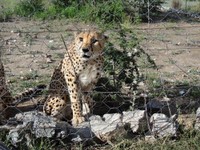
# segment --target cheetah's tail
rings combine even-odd
[[[46,87],[46,85],[42,84],[41,84],[37,86],[36,87],[27,89],[27,90],[22,93],[18,94],[17,96],[13,97],[14,101],[11,103],[15,105],[20,103],[28,101],[34,97],[37,97]]]

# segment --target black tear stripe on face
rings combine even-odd
[[[92,53],[93,51],[93,44],[95,43],[91,42],[90,46]]]

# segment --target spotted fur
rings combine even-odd
[[[93,32],[89,32],[82,32],[76,36],[74,42],[70,46],[67,51],[64,58],[55,69],[51,79],[51,81],[48,92],[49,94],[45,102],[43,110],[48,115],[50,115],[60,119],[64,117],[68,118],[72,118],[72,124],[76,125],[84,121],[85,119],[83,116],[90,113],[90,109],[92,105],[92,98],[89,96],[94,86],[100,77],[102,73],[103,62],[103,58],[102,54],[107,37],[101,33],[95,31]]]

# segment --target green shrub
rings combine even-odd
[[[141,59],[142,55],[145,55],[146,62],[150,64],[152,66],[150,67],[155,67],[155,63],[149,56],[149,55],[144,52],[144,50],[139,47],[139,43],[140,41],[138,38],[136,33],[130,29],[125,29],[121,28],[116,34],[115,44],[111,43],[109,43],[105,49],[106,49],[105,54],[105,68],[104,66],[105,71],[108,76],[113,76],[113,83],[110,83],[120,91],[123,86],[129,87],[131,91],[136,89],[135,88],[140,80],[141,80],[139,70],[139,66],[138,59]]]
[[[63,9],[62,8],[61,15],[67,18],[74,18],[78,12],[77,13],[77,8],[74,6],[71,6],[67,7]]]
[[[43,2],[42,4],[43,0],[21,0],[16,6],[14,10],[15,13],[20,16],[25,17],[31,17],[35,15],[33,14],[37,14],[36,13],[44,11]]]
[[[103,23],[110,23],[119,22],[117,23],[123,22],[125,16],[124,11],[123,4],[122,6],[122,1],[118,0],[119,1],[108,1],[104,3],[100,3],[95,7],[99,9],[95,9],[94,15],[95,14],[93,17],[95,19],[97,18],[101,21],[103,21]]]
[[[120,24],[128,20],[128,21],[135,22],[141,19],[148,18],[149,15],[156,14],[158,9],[164,1],[160,0],[142,0],[144,1],[136,0],[97,0],[99,1],[93,0],[82,1],[66,0],[49,0],[51,1],[43,0],[21,0],[15,8],[15,13],[20,16],[27,17],[33,17],[45,19],[51,19],[63,17],[66,18],[77,18],[86,21],[94,22],[104,24],[102,25],[109,24]]]
[[[200,13],[200,1],[195,3],[197,4],[195,5],[187,6],[187,11],[195,13]]]
[[[61,8],[66,7],[72,5],[72,4],[77,2],[78,1],[70,0],[50,0],[50,3],[58,7],[63,7]]]
[[[115,37],[112,42],[110,42],[106,45],[104,59],[105,57],[104,66],[105,76],[99,80],[96,87],[96,91],[99,91],[94,94],[94,100],[99,101],[106,100],[104,101],[109,101],[114,100],[119,102],[124,99],[123,95],[130,95],[125,98],[129,98],[132,102],[135,98],[130,96],[131,94],[133,96],[137,91],[138,83],[143,80],[143,78],[139,69],[140,65],[138,60],[144,59],[147,64],[151,65],[151,67],[155,67],[155,62],[151,59],[149,55],[144,52],[144,50],[139,47],[139,43],[140,41],[138,38],[137,34],[133,31],[131,29],[119,28],[117,32],[115,32],[113,37]]]
[[[53,5],[49,6],[49,7],[45,9],[45,11],[40,12],[40,11],[34,14],[35,19],[36,18],[39,18],[44,20],[45,19],[54,19],[58,18],[58,12],[59,12],[58,8],[57,8]]]
[[[1,10],[0,11],[0,22],[9,20],[11,17],[13,12],[9,9],[3,9]]]

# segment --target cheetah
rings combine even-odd
[[[10,117],[12,113],[7,110],[8,107],[14,105],[19,104],[21,102],[28,100],[34,96],[35,95],[42,91],[46,86],[46,85],[41,84],[34,88],[31,88],[22,93],[17,95],[18,96],[13,97],[7,86],[3,63],[2,62],[0,57],[0,124],[4,124],[6,120]]]
[[[69,47],[63,59],[55,69],[51,78],[51,81],[49,86],[48,95],[45,100],[43,110],[46,114],[54,117],[58,119],[62,119],[63,117],[70,118],[72,125],[77,125],[84,121],[85,121],[84,115],[89,114],[92,104],[92,99],[90,95],[94,86],[97,82],[100,77],[101,77],[103,65],[103,58],[102,54],[103,54],[104,45],[107,41],[108,37],[101,33],[96,31],[87,31],[79,33],[75,36],[75,40]]]

